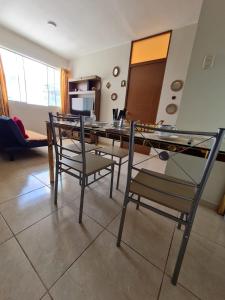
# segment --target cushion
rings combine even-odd
[[[27,135],[22,121],[19,117],[15,116],[11,119],[16,123],[16,124],[19,128],[21,132],[22,136],[23,134],[24,139],[26,139],[30,137]]]
[[[28,133],[29,137],[28,136],[28,141],[39,140],[39,141],[46,140],[47,140],[47,136],[30,130],[25,131]]]

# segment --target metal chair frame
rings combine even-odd
[[[128,160],[127,158],[124,162],[123,160],[122,162],[123,158],[118,158],[116,155],[115,157],[119,159],[119,162],[116,162],[115,160],[115,165],[118,166],[117,182],[116,187],[117,191],[119,188],[119,182],[120,180],[121,166],[129,161]],[[106,154],[104,152],[104,147],[100,147],[100,148],[95,150],[95,152],[97,155],[106,156],[108,155],[111,156],[112,159],[114,159],[114,155]]]
[[[79,216],[79,223],[83,222],[82,221],[84,194],[85,188],[93,183],[110,174],[111,174],[110,194],[110,198],[112,198],[113,185],[114,169],[114,161],[107,167],[101,168],[91,173],[87,174],[86,169],[86,160],[85,141],[84,118],[83,116],[77,116],[75,117],[55,115],[49,113],[50,124],[52,132],[54,148],[55,150],[55,174],[54,197],[54,202],[57,206],[58,186],[58,175],[64,172],[78,179],[81,187],[80,203]],[[80,135],[80,141],[81,149],[80,153],[82,158],[81,160],[77,159],[78,155],[77,151],[66,147],[62,145],[62,140],[60,136],[62,132],[57,124],[61,120],[65,121],[65,119],[70,122],[74,124],[74,130],[79,131]],[[63,158],[81,165],[81,171],[78,170],[62,160]],[[100,175],[97,179],[96,174],[101,170],[107,170],[106,174]],[[94,174],[94,179],[90,182],[88,182],[88,177]],[[68,152],[76,156],[72,156],[63,153],[64,151]],[[57,139],[56,131],[58,128],[59,139]],[[78,172],[78,174],[71,172],[73,171]]]
[[[191,208],[189,213],[180,212],[181,214],[179,218],[158,208],[152,206],[141,201],[141,196],[137,194],[137,199],[134,198],[134,194],[130,192],[130,187],[132,180],[132,169],[141,170],[133,166],[134,147],[135,137],[135,128],[144,126],[138,125],[132,120],[130,129],[129,150],[128,167],[127,178],[127,182],[125,194],[117,240],[117,246],[120,246],[124,224],[127,206],[129,202],[135,203],[137,209],[141,206],[152,211],[170,219],[178,223],[178,228],[180,229],[182,224],[185,227],[182,240],[173,274],[172,279],[172,284],[176,286],[179,275],[185,253],[194,220],[199,203],[206,184],[221,146],[222,141],[225,133],[225,129],[220,129],[216,132],[201,132],[187,131],[175,130],[171,131],[166,129],[152,128],[154,131],[165,132],[176,134],[206,136],[214,138],[214,142],[212,146],[208,157],[199,183],[194,184],[189,182],[188,184],[195,186],[195,192],[194,196],[192,200]],[[164,192],[157,188],[156,191],[165,195],[172,195],[177,197],[178,195],[173,194]],[[178,198],[182,200],[182,196]],[[165,180],[169,180],[166,177]]]

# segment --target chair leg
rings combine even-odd
[[[59,166],[58,162],[56,162],[55,173],[55,178],[54,193],[54,204],[57,205],[58,191],[58,180],[59,170],[60,166]]]
[[[116,188],[118,191],[119,187],[120,173],[121,171],[121,162],[122,162],[120,157],[119,161],[118,172],[117,180],[117,184]]]
[[[110,193],[110,198],[112,198],[113,185],[114,171],[114,164],[112,164],[111,169],[111,178]]]
[[[60,147],[61,145],[60,150],[60,160],[62,160],[62,147],[61,149],[62,145],[62,141],[61,130],[59,127],[59,135]]]
[[[97,155],[101,155],[101,153],[99,151],[95,150],[95,154]],[[99,177],[101,174],[99,170],[98,173]]]
[[[82,175],[80,171],[79,173],[79,183],[80,187],[82,183]]]
[[[126,212],[128,203],[129,202],[125,194],[124,202],[123,206],[122,213],[120,221],[119,231],[118,232],[117,243],[117,247],[120,247],[121,240],[122,236],[123,230],[125,219]]]
[[[15,159],[15,157],[13,152],[9,152],[9,159],[10,161],[14,161]]]
[[[172,279],[172,281],[171,279],[173,285],[176,285],[178,280],[179,275],[182,264],[186,249],[190,235],[191,229],[191,225],[189,224],[187,225],[186,225],[182,240],[180,248],[177,259],[173,274]]]
[[[84,174],[82,174],[81,185],[81,190],[80,201],[79,216],[79,223],[82,223],[83,206],[84,198],[85,184],[86,178]]]
[[[138,195],[138,200],[137,198],[138,204],[137,202],[136,208],[138,211],[140,202],[141,197]]]
[[[182,225],[181,221],[180,223],[179,221],[177,227],[180,231]],[[181,213],[180,218],[180,220],[183,220],[185,214],[183,213]]]

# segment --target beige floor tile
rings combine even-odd
[[[36,171],[41,170],[48,167],[48,164],[47,147],[43,147],[44,149],[40,148],[18,153],[15,158],[15,161],[10,161],[5,157],[0,157],[2,158],[0,162],[1,166],[0,180],[5,177],[5,173],[9,174],[11,176],[12,174],[17,175],[17,176],[22,174],[23,175],[31,174]]]
[[[203,236],[212,241],[220,244],[224,246],[225,248],[225,221],[223,217],[219,215],[212,209],[206,207],[200,206],[199,206],[195,219],[194,225],[193,227],[193,231]]]
[[[0,181],[0,189],[1,193],[0,198],[0,203],[1,203],[8,200],[27,193],[33,190],[40,188],[44,186],[40,181],[33,176],[29,175],[22,175],[16,176],[18,175],[11,174],[9,177],[7,174],[3,180],[3,177]]]
[[[177,285],[177,286],[172,285],[171,280],[167,275],[165,275],[162,286],[160,294],[159,300],[196,300],[200,298],[195,297],[193,294],[182,287],[178,284]]]
[[[46,168],[45,169],[38,171],[33,172],[32,175],[42,182],[42,183],[46,185],[50,185],[50,179],[49,170],[50,169]]]
[[[32,175],[42,182],[44,184],[48,186],[52,186],[50,182],[49,168],[47,167],[44,168],[44,169],[33,172],[32,171]],[[63,180],[65,178],[67,178],[68,174],[64,173],[63,174],[59,176],[59,182]]]
[[[51,294],[55,300],[67,299],[98,300],[123,300],[128,299],[133,300],[140,299],[145,300],[156,299],[162,278],[162,272],[153,266],[125,245],[120,248],[116,248],[116,240],[109,232],[104,232],[98,238],[56,284],[50,291]]]
[[[99,234],[102,229],[100,226],[89,218],[84,216],[82,226],[78,222],[78,216],[74,214],[74,211],[66,207],[58,210],[48,217],[30,227],[18,235],[18,238],[24,249],[47,286],[50,287],[59,277],[82,252],[95,238]]]
[[[12,238],[0,246],[0,283],[0,299],[4,300],[5,299],[16,300],[20,299],[27,300],[31,300],[40,299],[42,295],[44,295],[46,291],[41,282],[28,261],[18,244],[14,238]]]
[[[225,291],[225,248],[214,243],[210,242],[196,234],[193,233],[189,241],[178,282],[187,289],[192,291],[195,295],[202,299],[207,300],[215,299],[220,300],[224,299]],[[181,231],[176,230],[169,257],[167,268],[167,272],[172,275],[180,244],[182,235]]]
[[[109,176],[107,176],[97,181],[90,186],[91,188],[96,189],[100,192],[106,195],[109,195],[110,189],[110,183],[111,177]],[[120,193],[123,192],[124,192],[124,186],[123,182],[124,180],[124,175],[121,175],[120,179],[120,183],[119,188]],[[114,176],[113,189],[113,193],[118,191],[116,189],[117,177],[117,172],[115,172]]]
[[[12,233],[5,222],[2,216],[0,214],[0,244],[9,239],[12,235]]]
[[[80,196],[80,191],[81,191],[79,183],[79,180],[71,176],[67,176],[62,179],[62,178],[59,179],[58,190],[59,194],[66,198],[73,199]],[[53,188],[53,186],[50,187]]]
[[[51,190],[47,186],[42,188],[38,189],[9,201],[6,202],[0,205],[0,210],[2,214],[7,221],[11,228],[15,234],[21,231],[31,225],[50,214],[52,212],[57,209],[54,204],[53,197]],[[60,207],[60,200],[58,203],[58,207]]]
[[[106,226],[118,215],[121,210],[122,206],[122,200],[119,194],[115,192],[113,194],[113,198],[111,199],[108,194],[104,194],[100,192],[98,192],[95,187],[95,189],[90,188],[86,188],[84,196],[84,212],[103,226]],[[74,199],[71,196],[70,203],[75,205],[77,209],[79,209],[80,203],[80,198],[79,196]],[[71,207],[69,203],[66,204],[70,206]]]
[[[136,210],[136,206],[131,203],[128,206],[124,227],[123,233],[122,240],[132,247],[154,264],[162,269],[164,268],[175,224],[171,221],[163,217],[149,211],[143,208]],[[120,220],[120,216],[118,216],[114,222],[109,225],[108,230],[115,234],[117,237]]]

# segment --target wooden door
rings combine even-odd
[[[130,68],[129,81],[127,96],[127,101],[126,105],[127,113],[127,118],[131,120],[136,120],[142,123],[147,123],[154,124],[156,120],[157,114],[161,91],[162,87],[166,64],[166,59],[161,59],[163,60],[153,61],[145,63],[132,65]]]
[[[126,97],[126,101],[127,119],[139,121],[142,123],[154,124],[156,120],[158,108],[161,92],[165,70],[171,36],[171,30],[163,33],[158,34],[138,40],[132,42],[131,49],[127,92]]]

